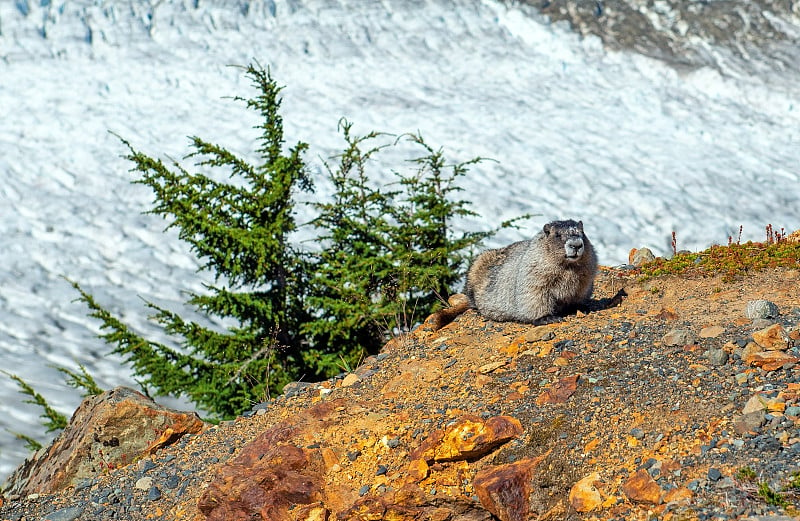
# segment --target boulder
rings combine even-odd
[[[159,405],[141,393],[125,387],[118,387],[98,395],[86,398],[75,412],[64,431],[49,446],[37,452],[18,468],[9,478],[3,488],[8,495],[48,494],[74,485],[83,480],[93,478],[104,472],[121,467],[176,441],[187,433],[199,433],[206,425],[194,412],[180,412]]]

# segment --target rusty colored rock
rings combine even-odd
[[[430,471],[429,466],[424,459],[416,459],[412,460],[408,467],[407,472],[408,478],[414,482],[418,482],[423,480],[428,477]]]
[[[664,497],[664,503],[675,503],[677,502],[686,503],[692,498],[694,494],[687,488],[682,486],[677,488],[672,489],[667,492]]]
[[[785,351],[790,347],[790,340],[788,334],[781,324],[773,324],[773,325],[755,332],[752,335],[755,342],[766,350],[769,351],[776,351],[774,350]]]
[[[423,459],[428,462],[433,461],[450,461],[476,459],[490,452],[498,446],[520,435],[524,431],[518,419],[508,416],[497,416],[484,420],[477,416],[471,415],[466,415],[444,429],[435,431],[416,449],[411,454],[412,459]]]
[[[418,521],[422,520],[439,521],[446,521],[458,519],[465,521],[488,521],[492,519],[490,513],[471,502],[436,497],[426,495],[417,485],[407,485],[394,492],[379,496],[368,495],[355,502],[350,508],[338,514],[337,519],[344,520],[377,521],[381,520],[402,521]]]
[[[751,366],[759,367],[766,371],[773,371],[781,368],[786,364],[795,363],[800,362],[800,358],[788,354],[782,351],[764,351],[750,354],[744,361]]]
[[[572,395],[576,391],[579,375],[573,375],[561,379],[537,397],[536,402],[537,405],[562,403],[567,401]]]
[[[330,517],[330,511],[320,502],[309,504],[292,510],[290,516],[293,521],[328,521]]]
[[[600,493],[595,485],[600,479],[599,473],[595,472],[577,482],[570,491],[569,496],[569,501],[572,507],[577,511],[582,513],[589,512],[601,506],[603,501]]]
[[[324,428],[330,425],[344,408],[342,400],[334,400],[316,405],[293,417],[291,421],[282,422],[266,430],[244,447],[236,458],[218,469],[216,475],[197,502],[198,508],[208,521],[232,521],[260,519],[272,521],[307,521],[327,518],[332,504],[339,505],[344,499],[339,490],[325,490],[325,473],[336,464],[335,452],[328,447],[306,448],[299,446],[310,431]]]
[[[539,513],[531,501],[534,483],[533,474],[536,468],[547,455],[543,455],[536,458],[527,458],[513,463],[491,467],[482,470],[477,473],[473,481],[473,487],[483,507],[502,521],[525,521],[533,514]]]
[[[257,516],[266,521],[290,521],[289,509],[293,506],[311,505],[323,500],[322,490],[324,486],[323,474],[325,465],[320,449],[304,449],[288,443],[297,433],[297,429],[287,424],[279,424],[263,433],[243,449],[241,454],[230,463],[222,468],[198,501],[198,508],[208,521],[227,521],[250,520]]]
[[[660,503],[663,491],[650,475],[645,469],[641,469],[623,483],[621,487],[626,496],[633,501],[641,503],[647,503],[656,505]]]
[[[6,493],[22,495],[52,493],[73,485],[84,479],[90,479],[110,470],[121,467],[176,441],[186,433],[199,433],[206,425],[195,413],[177,411],[161,406],[137,391],[122,386],[98,395],[86,398],[75,412],[67,426],[48,448],[39,451],[16,470],[6,483]]]

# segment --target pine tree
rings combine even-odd
[[[467,173],[469,165],[483,161],[479,157],[466,162],[448,165],[442,151],[433,149],[418,135],[400,136],[420,149],[424,154],[410,161],[417,166],[412,172],[395,171],[396,182],[388,186],[374,186],[367,169],[372,157],[386,147],[398,143],[381,143],[380,139],[388,136],[373,132],[363,136],[353,136],[351,123],[343,120],[340,125],[347,147],[340,156],[337,169],[326,165],[328,176],[336,191],[332,202],[314,204],[320,215],[311,223],[319,230],[324,245],[314,266],[311,281],[312,291],[308,299],[314,319],[303,326],[303,330],[311,335],[313,347],[304,353],[305,360],[323,374],[334,370],[336,357],[352,363],[382,345],[394,331],[408,330],[442,305],[461,276],[471,252],[478,243],[497,231],[454,233],[453,222],[458,218],[476,215],[465,200],[453,200],[452,195],[460,190],[455,181]],[[500,228],[513,226],[516,219],[501,224]]]
[[[136,150],[124,139],[134,171],[142,176],[136,181],[151,188],[155,196],[153,213],[172,220],[168,227],[178,227],[179,236],[204,263],[201,268],[213,272],[216,283],[207,285],[208,294],[192,294],[187,303],[207,314],[234,320],[239,324],[224,331],[218,331],[149,302],[155,319],[167,333],[179,339],[179,344],[170,346],[146,340],[110,314],[76,284],[92,315],[103,322],[104,340],[116,345],[114,352],[125,357],[144,386],[152,388],[159,394],[184,394],[201,407],[223,418],[233,416],[299,375],[299,327],[305,320],[303,288],[307,271],[305,258],[288,239],[296,229],[293,196],[297,190],[310,191],[311,185],[302,156],[308,145],[299,142],[284,155],[283,121],[279,113],[281,89],[266,70],[251,64],[246,71],[259,95],[252,99],[235,98],[262,115],[258,150],[260,164],[254,166],[220,146],[195,137],[191,138],[192,152],[188,157],[199,158],[198,166],[228,169],[231,182],[220,182],[202,173],[190,173],[176,162],[171,167]]]

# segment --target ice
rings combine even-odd
[[[344,146],[336,130],[341,116],[353,121],[355,131],[420,132],[431,145],[442,146],[451,162],[479,156],[494,159],[474,166],[462,183],[482,218],[464,221],[463,229],[487,228],[526,211],[537,215],[524,230],[503,232],[486,245],[495,246],[531,235],[542,223],[555,218],[582,218],[604,264],[623,264],[631,247],[651,246],[659,255],[671,252],[671,232],[676,231],[679,248],[697,249],[724,242],[744,225],[743,240],[764,238],[764,226],[796,228],[800,194],[797,152],[800,141],[800,92],[794,72],[739,66],[726,49],[706,48],[729,68],[680,70],[641,55],[605,51],[597,37],[578,38],[563,24],[550,24],[532,8],[486,0],[288,1],[207,0],[198,3],[170,0],[154,8],[146,1],[64,0],[60,2],[0,2],[0,292],[0,365],[31,382],[66,415],[81,401],[78,391],[66,390],[52,364],[87,367],[101,386],[135,385],[128,368],[95,337],[99,330],[64,277],[78,282],[137,329],[161,341],[158,328],[148,322],[144,299],[181,310],[186,291],[200,292],[209,275],[197,272],[198,262],[158,216],[142,215],[153,199],[147,188],[135,184],[120,136],[145,153],[180,161],[188,152],[189,134],[224,145],[253,160],[255,116],[229,97],[253,94],[241,67],[255,58],[285,86],[283,111],[289,145],[301,140],[312,145],[307,157],[317,178],[322,178],[322,162]],[[39,435],[38,410],[25,404],[13,381],[0,376],[0,474],[7,474],[25,455],[10,431]],[[388,155],[376,168],[387,181],[398,164]],[[311,212],[301,206],[299,221],[308,221]],[[317,198],[327,193],[322,180]]]

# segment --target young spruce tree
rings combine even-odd
[[[214,273],[215,284],[207,286],[208,294],[192,294],[187,303],[208,314],[235,320],[239,324],[222,332],[183,318],[174,312],[148,302],[166,332],[181,339],[178,346],[169,346],[142,338],[97,303],[92,296],[75,284],[92,315],[102,321],[103,339],[117,347],[113,350],[129,362],[145,387],[154,389],[157,394],[185,395],[202,408],[226,419],[269,395],[269,388],[276,389],[298,376],[300,339],[299,327],[306,321],[303,301],[307,270],[303,256],[287,238],[295,229],[293,194],[298,190],[312,190],[302,155],[307,145],[300,142],[284,154],[283,122],[279,112],[281,90],[268,72],[251,64],[246,71],[260,95],[244,102],[262,116],[258,152],[261,163],[253,166],[220,146],[192,137],[193,157],[200,159],[199,166],[228,169],[232,183],[217,181],[201,173],[190,173],[175,162],[171,167],[136,150],[123,140],[131,152],[127,157],[141,176],[136,182],[149,186],[155,194],[153,213],[172,220],[170,226],[179,228],[179,236],[204,263],[201,267]]]
[[[312,223],[319,231],[324,247],[319,253],[311,277],[312,290],[308,298],[313,318],[301,328],[311,336],[310,348],[304,352],[305,361],[320,373],[329,375],[335,371],[337,358],[346,366],[354,365],[359,358],[381,346],[393,332],[408,330],[442,305],[459,279],[470,252],[478,243],[497,231],[454,233],[453,220],[477,214],[468,209],[469,202],[451,198],[459,189],[456,180],[467,173],[469,165],[479,162],[481,158],[455,164],[447,164],[442,151],[433,149],[418,135],[406,135],[399,138],[419,148],[421,155],[409,161],[417,167],[409,171],[393,171],[396,182],[386,186],[377,186],[368,174],[368,166],[373,156],[387,146],[396,146],[398,141],[380,143],[389,136],[373,132],[364,136],[353,136],[350,122],[341,120],[340,127],[347,145],[335,169],[326,164],[328,176],[335,189],[333,201],[314,204],[320,214]],[[515,219],[501,224],[498,229],[513,226]]]

